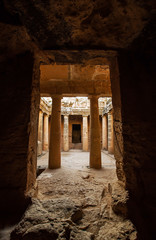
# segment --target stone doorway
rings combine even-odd
[[[81,143],[81,125],[79,124],[72,124],[72,143]]]
[[[82,146],[81,141],[81,124],[72,124],[72,144],[74,147],[74,149],[79,149],[82,147],[81,144]]]

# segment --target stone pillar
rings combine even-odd
[[[48,121],[48,147],[49,149],[50,140],[50,136],[51,122],[51,116],[49,116]]]
[[[42,141],[43,127],[43,113],[40,109],[39,114],[39,118],[38,131],[38,139],[41,143]]]
[[[48,133],[49,121],[48,123],[49,119],[47,114],[44,114],[44,129],[43,144],[43,150],[46,151],[48,150]]]
[[[104,115],[102,117],[102,149],[103,149],[107,150],[108,148],[108,128],[107,117],[108,116]]]
[[[64,132],[63,135],[64,133],[63,137],[64,141],[64,145],[63,148],[64,146],[64,151],[69,151],[69,115],[65,115],[64,118]]]
[[[0,74],[1,83],[0,92],[0,107],[1,111],[0,126],[0,160],[1,164],[0,173],[0,218],[2,222],[12,218],[12,216],[21,216],[30,202],[31,200],[30,194],[27,194],[31,188],[35,189],[36,180],[37,150],[37,140],[39,109],[40,94],[39,90],[40,74],[39,70],[40,66],[39,61],[34,54],[34,53],[27,48],[26,44],[23,45],[23,39],[19,38],[16,42],[15,40],[12,46],[6,39],[12,39],[16,34],[21,36],[21,30],[14,25],[14,32],[9,30],[9,28],[1,23],[1,30],[0,35],[4,37],[5,41],[5,47],[3,47],[3,55],[1,55]],[[20,51],[16,51],[20,46],[23,46]],[[2,48],[2,44],[0,44],[0,48]]]
[[[113,113],[111,112],[109,113],[108,114],[108,152],[112,154],[114,153],[114,138],[113,123]]]
[[[100,128],[99,115],[98,100],[98,96],[93,95],[90,99],[90,115],[91,119],[90,136],[90,167],[98,169],[102,168],[101,167],[101,141]]]
[[[57,95],[59,96],[56,96],[52,97],[52,105],[51,122],[50,136],[49,153],[49,168],[51,169],[60,168],[61,166],[61,96]]]
[[[88,151],[88,116],[83,116],[83,151]]]
[[[39,117],[38,130],[38,141],[37,150],[37,154],[38,156],[42,154],[42,144],[43,130],[43,113],[40,109],[39,113]]]

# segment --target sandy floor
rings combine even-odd
[[[80,150],[71,150],[68,152],[62,152],[61,155],[61,166],[67,168],[73,169],[77,169],[81,170],[89,166],[89,152],[83,152]],[[115,161],[114,156],[107,153],[107,151],[103,151],[102,153],[101,151],[102,163],[102,167],[107,168],[115,169]],[[48,151],[41,156],[38,157],[37,165],[39,166],[43,166],[47,167],[48,165]]]
[[[70,196],[77,201],[79,199],[81,203],[85,199],[84,195],[88,195],[93,196],[95,192],[100,195],[105,185],[107,186],[108,184],[117,180],[116,175],[115,165],[115,161],[114,157],[107,154],[103,152],[101,153],[102,157],[102,169],[98,170],[92,169],[89,168],[89,152],[85,152],[73,150],[67,152],[62,152],[61,157],[61,161],[62,165],[60,169],[50,170],[51,169],[46,169],[37,179],[38,183],[38,187],[40,195],[40,198],[57,198],[61,196]],[[38,167],[45,167],[47,168],[48,164],[48,153],[38,158]],[[78,194],[83,193],[84,194]]]
[[[37,191],[35,191],[32,200],[32,204],[29,206],[20,222],[15,226],[14,230],[11,228],[6,228],[0,232],[0,239],[4,240],[9,239],[10,232],[13,230],[11,237],[11,240],[21,239],[44,239],[48,240],[52,239],[63,240],[115,240],[136,240],[136,233],[132,223],[121,215],[116,215],[114,209],[114,205],[117,210],[117,202],[122,202],[122,206],[126,199],[126,193],[121,184],[117,179],[116,174],[115,160],[114,157],[106,152],[101,152],[102,160],[102,168],[99,170],[89,168],[89,152],[85,152],[73,150],[68,152],[62,152],[61,157],[61,168],[53,170],[48,169],[48,152],[39,157],[37,162],[38,168],[47,168],[37,177]]]
[[[45,201],[55,201],[55,204],[59,210],[60,208],[58,204],[62,203],[63,212],[66,212],[66,207],[63,203],[69,202],[79,209],[80,219],[76,220],[76,226],[78,230],[85,229],[82,234],[93,234],[94,238],[98,240],[135,239],[135,231],[130,221],[125,220],[121,217],[116,215],[112,210],[113,202],[114,200],[116,202],[121,199],[126,199],[126,193],[117,180],[115,162],[114,156],[110,155],[106,152],[101,152],[102,160],[102,168],[99,170],[89,168],[89,152],[85,152],[72,150],[68,152],[62,152],[61,157],[61,168],[53,170],[47,169],[39,175],[37,179],[38,187],[38,194],[36,197],[41,203]],[[38,158],[38,167],[48,167],[48,152],[46,154]],[[59,218],[59,211],[54,213],[56,219]],[[72,217],[64,220],[68,222]],[[85,239],[92,239],[92,237],[88,238],[82,237]],[[72,239],[82,239],[77,237],[76,237]]]

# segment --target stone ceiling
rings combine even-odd
[[[109,66],[107,65],[58,65],[40,65],[40,91],[43,96],[50,96],[53,94],[62,94],[65,96],[70,96],[68,95],[75,96],[79,95],[86,96],[96,94],[103,96],[107,96],[107,97],[111,96],[110,72]]]
[[[155,0],[137,0],[139,1],[131,0],[58,0],[60,1],[52,0],[39,1],[31,0],[4,0],[1,4],[1,15],[2,21],[7,19],[7,23],[11,22],[17,25],[21,25],[25,26],[31,38],[40,48],[45,50],[56,49],[114,49],[120,49],[128,47],[138,36],[143,30],[151,19],[153,8],[154,10]]]

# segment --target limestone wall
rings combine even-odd
[[[31,48],[28,38],[23,39],[21,34],[27,35],[23,28],[15,26],[11,28],[9,24],[6,26],[0,23],[0,50],[5,49],[4,50],[0,57],[1,64],[0,65],[0,76],[1,80],[0,95],[0,108],[2,114],[0,120],[0,162],[1,166],[0,171],[0,216],[2,219],[9,216],[14,212],[18,217],[18,213],[23,211],[29,201],[26,195],[29,189],[34,186],[36,179],[36,150],[37,146],[36,142],[37,136],[37,125],[39,106],[39,65],[35,58],[34,54],[31,50]]]
[[[156,181],[155,146],[154,139],[155,133],[154,133],[156,118],[155,107],[153,107],[154,91],[155,67],[151,61],[153,55],[149,58],[149,50],[151,46],[147,46],[142,48],[139,53],[134,50],[134,52],[125,51],[121,52],[118,59],[119,61],[120,81],[121,87],[122,115],[123,142],[124,146],[123,161],[123,166],[126,178],[126,186],[129,191],[130,199],[128,204],[129,212],[131,218],[137,227],[140,235],[140,239],[154,239],[156,233],[154,229],[156,212],[155,202],[156,202],[155,186],[154,182]]]

